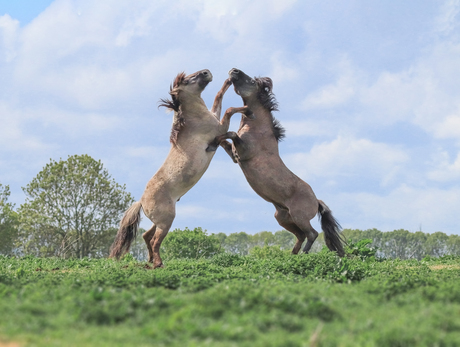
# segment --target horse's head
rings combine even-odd
[[[178,74],[173,84],[170,94],[180,99],[182,94],[202,95],[200,94],[205,88],[209,82],[211,82],[213,77],[210,71],[206,69],[195,72],[187,76],[183,73]]]
[[[272,92],[273,84],[272,80],[268,77],[258,77],[252,78],[240,70],[234,68],[229,71],[229,75],[234,86],[235,92],[242,97],[245,104],[251,106],[255,103],[259,103],[270,111],[277,110],[277,106],[275,98]]]
[[[181,104],[181,100],[183,97],[188,95],[200,97],[202,92],[210,81],[212,81],[212,75],[210,71],[206,69],[194,73],[186,76],[184,72],[178,74],[170,87],[170,91],[171,99],[160,99],[159,107],[165,107],[171,110],[178,112]]]

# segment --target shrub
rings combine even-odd
[[[185,228],[184,230],[176,229],[168,234],[168,235],[164,240],[161,247],[161,251],[165,259],[182,258],[189,258],[194,259],[205,258],[209,258],[215,255],[224,252],[220,244],[220,240],[214,235],[207,235],[206,231],[204,231],[199,227],[192,230]]]

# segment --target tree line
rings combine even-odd
[[[225,252],[240,255],[248,255],[255,247],[274,246],[284,250],[292,250],[296,240],[293,234],[285,230],[273,232],[263,231],[252,235],[244,232],[234,233],[228,235],[223,233],[213,234],[208,235],[206,230],[199,228],[191,230],[187,228],[183,230],[177,229],[170,232],[164,242],[162,250],[166,258],[191,258],[210,257],[218,253]],[[370,241],[368,247],[374,250],[377,257],[392,259],[415,259],[420,260],[428,256],[437,257],[448,255],[455,255],[460,256],[460,235],[448,235],[442,232],[437,232],[430,234],[419,231],[414,233],[402,229],[384,232],[374,228],[366,230],[352,229],[344,229],[343,234],[350,245],[366,239]],[[134,243],[131,249],[132,256],[140,260],[147,260],[147,254],[143,238],[138,238]],[[320,233],[312,248],[312,252],[320,252],[325,245],[322,233]]]
[[[43,257],[53,256],[82,258],[87,257],[99,258],[108,256],[110,247],[118,228],[118,224],[124,211],[134,202],[133,196],[126,191],[126,187],[115,182],[101,163],[86,155],[74,155],[65,160],[51,160],[23,190],[27,200],[17,209],[8,201],[10,194],[9,186],[0,184],[0,254],[21,256],[28,255]],[[244,232],[228,234],[209,234],[200,228],[191,229],[173,230],[164,241],[162,248],[167,257],[181,257],[192,258],[207,257],[223,252],[247,256],[253,247],[276,246],[284,250],[291,250],[296,240],[293,234],[285,230],[273,232],[263,231],[252,235]],[[370,246],[377,249],[376,255],[383,258],[421,259],[427,256],[437,257],[447,255],[460,255],[460,236],[437,232],[430,234],[419,231],[413,233],[402,229],[385,232],[375,229],[362,230],[354,229],[344,229],[343,233],[347,240],[354,242],[365,239],[372,240]],[[131,252],[134,257],[140,260],[146,260],[146,248],[142,238],[138,237],[132,247]],[[325,244],[321,233],[313,246],[312,252],[319,252]]]

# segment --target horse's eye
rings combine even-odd
[[[265,87],[265,92],[269,93],[267,92],[269,92],[269,88],[267,87]]]
[[[190,82],[188,80],[184,80],[183,83],[185,85],[186,85]]]

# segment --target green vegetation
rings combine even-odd
[[[20,223],[18,244],[18,254],[32,254],[38,256],[57,256],[82,258],[87,256],[94,257],[106,256],[117,229],[122,214],[133,201],[131,195],[125,191],[125,187],[118,184],[112,179],[100,161],[95,160],[87,155],[74,155],[65,160],[53,161],[52,159],[24,189],[27,197],[26,202],[19,208]]]
[[[377,256],[388,258],[411,259],[416,259],[420,260],[426,256],[438,257],[448,255],[455,255],[460,256],[460,235],[448,235],[442,232],[437,232],[430,234],[419,231],[414,233],[401,229],[388,232],[383,232],[376,229],[361,230],[355,229],[345,229],[344,234],[347,239],[355,240],[372,239],[372,246],[378,249]]]
[[[106,259],[77,259],[0,257],[0,339],[17,342],[21,345],[46,346],[332,346],[452,346],[460,345],[460,257],[448,256],[438,258],[428,257],[422,260],[380,260],[375,258],[375,250],[368,248],[369,240],[349,244],[347,257],[342,259],[326,250],[313,254],[294,256],[276,246],[255,246],[247,256],[221,253],[209,258],[189,259],[170,259],[165,268],[152,270],[147,263],[138,262],[129,254],[119,262]]]
[[[383,232],[376,229],[361,230],[355,229],[344,229],[343,234],[347,240],[352,241],[369,240],[368,244],[370,248],[374,249],[377,257],[391,259],[415,259],[420,260],[427,256],[436,257],[451,255],[460,256],[460,235],[447,235],[441,232],[436,232],[431,234],[420,232],[412,233],[406,230],[401,229],[387,232]],[[199,250],[203,256],[215,255],[219,252],[216,248],[218,239],[222,251],[239,255],[248,255],[254,247],[271,246],[276,246],[282,250],[292,250],[296,240],[293,234],[285,230],[274,232],[264,231],[251,235],[244,232],[234,233],[228,235],[221,233],[208,236],[208,242],[213,244],[213,251]],[[162,245],[162,252],[168,260],[168,253],[173,251],[172,257],[185,257],[187,252],[191,252],[190,247],[195,244],[200,244],[207,233],[200,228],[191,229],[183,230],[177,229],[170,232]],[[131,252],[137,260],[147,260],[146,246],[142,238],[137,238],[131,248]],[[312,253],[320,251],[325,245],[322,232],[312,247]],[[191,242],[191,238],[195,238],[199,234],[203,239]],[[197,258],[197,256],[190,256],[190,258]],[[174,244],[174,247],[167,246]]]
[[[23,189],[27,197],[26,202],[16,211],[9,201],[9,187],[0,184],[0,271],[0,347],[6,341],[12,341],[11,346],[302,346],[460,346],[460,236],[438,232],[431,234],[401,230],[382,232],[376,229],[363,230],[345,229],[344,234],[348,240],[346,257],[340,258],[325,249],[321,234],[315,243],[311,254],[290,255],[295,239],[292,234],[284,230],[273,233],[265,231],[252,235],[243,232],[231,234],[209,234],[200,228],[171,231],[161,246],[167,267],[154,270],[146,262],[146,248],[141,236],[136,239],[131,250],[120,262],[104,259],[113,240],[121,214],[132,201],[131,195],[111,178],[100,162],[85,155],[51,162]]]
[[[9,186],[3,186],[0,182],[0,250],[0,254],[9,255],[14,254],[15,246],[15,242],[18,237],[18,218],[17,214],[14,210],[14,204],[7,202],[10,195]]]

